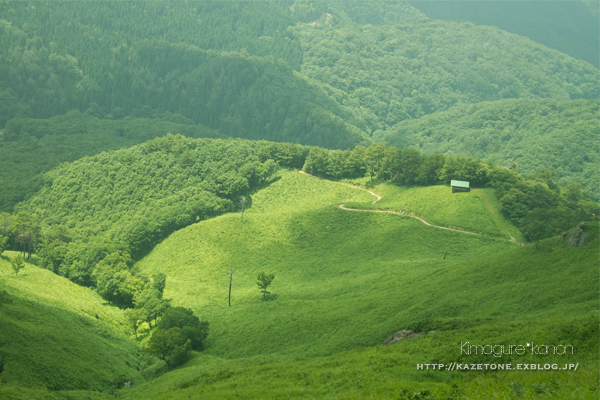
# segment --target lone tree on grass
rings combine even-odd
[[[11,263],[16,275],[17,274],[18,276],[19,271],[24,268],[24,259],[19,253],[11,262]]]
[[[260,272],[258,275],[258,280],[257,284],[258,286],[261,290],[263,294],[263,300],[267,300],[266,299],[267,294],[271,294],[267,290],[268,287],[272,282],[275,276],[274,274],[270,274],[268,275],[264,272]]]

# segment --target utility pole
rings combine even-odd
[[[233,270],[231,267],[230,271],[230,275],[229,290],[229,306],[231,306],[231,296],[232,282]]]
[[[247,202],[247,198],[245,196],[241,196],[239,200],[239,206],[241,213],[241,222],[243,222],[243,217]]]

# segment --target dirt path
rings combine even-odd
[[[382,213],[390,213],[395,214],[402,215],[414,218],[419,220],[426,225],[437,228],[442,229],[459,232],[475,235],[482,236],[481,234],[473,232],[457,229],[439,226],[434,225],[430,223],[419,217],[418,217],[411,213],[386,210],[377,210],[357,209],[353,209],[345,207],[344,204],[337,206],[341,209],[349,211],[371,212]]]
[[[386,210],[353,209],[345,207],[343,203],[337,207],[343,210],[349,211],[362,212],[389,213],[406,216],[420,220],[424,224],[435,228],[447,230],[480,236],[484,236],[480,233],[477,233],[464,230],[434,225],[419,217],[411,213],[401,211],[401,212]],[[356,189],[365,191],[378,198],[371,203],[374,204],[382,198],[382,197],[371,191],[357,186],[351,185],[347,183],[330,180],[312,175],[300,170],[297,171],[301,173],[314,178],[331,182],[347,186]],[[491,205],[485,196],[480,191],[475,192],[484,199],[486,206],[491,213],[498,226],[510,237],[510,242],[517,244],[519,244],[501,224],[495,214]],[[501,240],[508,240],[506,239],[498,239]],[[473,189],[474,192],[477,189]]]

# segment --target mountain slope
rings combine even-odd
[[[399,147],[414,146],[429,154],[436,153],[453,154],[488,159],[499,165],[509,166],[513,162],[517,162],[520,173],[531,174],[548,167],[555,167],[557,180],[560,184],[578,183],[584,186],[595,200],[599,199],[598,158],[600,151],[599,106],[596,100],[561,101],[555,100],[508,99],[497,102],[487,102],[471,105],[461,105],[444,112],[437,113],[415,120],[401,122],[375,138]]]
[[[457,343],[461,341],[510,343],[530,341],[551,343],[569,341],[579,349],[576,357],[568,358],[582,363],[582,371],[556,375],[555,398],[570,398],[578,387],[590,396],[593,392],[593,369],[597,362],[597,314],[589,313],[597,308],[597,223],[589,247],[567,248],[555,239],[546,240],[537,252],[533,246],[522,247],[506,242],[428,227],[411,218],[394,215],[343,211],[336,204],[353,201],[369,205],[374,197],[368,193],[290,171],[282,173],[281,179],[255,193],[242,223],[238,215],[227,215],[204,221],[174,233],[135,266],[147,274],[162,272],[168,274],[165,295],[177,305],[189,307],[212,323],[207,350],[177,370],[150,383],[127,391],[129,398],[262,398],[361,397],[386,398],[428,390],[436,395],[459,399],[461,395],[487,397],[507,391],[506,381],[497,381],[498,375],[415,371],[415,364],[426,362],[499,362],[493,357],[459,355]],[[523,393],[534,393],[552,372],[536,372],[536,376],[517,372],[504,377],[523,386]],[[384,347],[377,346],[392,334],[408,327],[417,331],[438,331],[425,338]],[[254,279],[259,271],[275,274],[271,301],[262,301]],[[234,268],[231,308],[227,306],[228,268]],[[520,359],[512,357],[501,362],[549,362],[535,357]],[[450,250],[444,261],[444,249]]]
[[[77,3],[49,4],[20,2],[2,4],[2,54],[0,68],[1,109],[5,109],[9,117],[30,113],[35,117],[49,117],[76,108],[82,111],[92,107],[102,115],[123,113],[138,116],[169,111],[221,131],[225,135],[295,142],[344,149],[369,140],[365,135],[399,122],[445,109],[456,104],[517,97],[574,99],[598,97],[598,70],[591,65],[529,40],[492,27],[424,19],[418,11],[402,2],[396,5],[366,4],[260,2],[192,3],[133,2],[81,4]],[[211,35],[197,33],[219,27]],[[369,25],[386,21],[395,25]],[[45,22],[49,17],[53,22],[51,29]]]
[[[59,391],[85,390],[91,392],[113,390],[127,381],[141,378],[136,368],[139,348],[125,333],[123,311],[105,305],[103,300],[96,294],[48,271],[29,264],[16,276],[7,257],[16,257],[17,252],[5,252],[0,262],[0,360],[3,366],[1,375],[0,398],[4,395],[11,397],[20,387],[37,389],[28,394],[22,393],[24,399],[42,397],[46,390]]]
[[[432,19],[459,21],[470,21],[479,25],[492,25],[506,31],[527,37],[539,43],[567,54],[575,58],[586,61],[598,68],[599,64],[599,51],[600,45],[598,35],[599,28],[597,10],[595,16],[593,11],[587,8],[584,2],[574,1],[481,1],[477,2],[467,1],[415,1],[409,3]]]
[[[17,207],[17,212],[22,211],[35,215],[45,229],[62,226],[74,240],[60,244],[64,254],[55,272],[86,286],[93,285],[92,272],[99,261],[112,252],[125,250],[135,259],[144,255],[171,232],[198,221],[233,210],[240,196],[268,182],[278,165],[272,158],[278,159],[284,165],[295,166],[298,162],[302,163],[304,148],[292,145],[238,140],[192,139],[177,135],[168,134],[137,146],[84,158],[70,164],[64,164],[44,176],[44,185],[39,191]]]
[[[496,283],[488,274],[495,274],[494,262],[514,271],[524,264],[512,262],[519,250],[511,243],[428,227],[411,218],[394,215],[343,211],[336,207],[337,202],[348,202],[358,195],[370,203],[369,194],[288,171],[280,180],[253,196],[253,207],[247,212],[243,224],[236,215],[223,216],[191,226],[170,236],[136,266],[146,274],[165,272],[168,276],[166,295],[179,305],[187,306],[210,320],[215,334],[209,340],[209,353],[227,358],[261,354],[315,355],[331,353],[366,344],[373,345],[385,339],[386,330],[398,323],[406,324],[426,319],[459,316],[467,318],[485,318],[494,301],[483,299]],[[458,294],[467,282],[460,283],[463,274],[488,276],[490,286],[471,290],[471,296],[480,296],[479,304],[489,304],[478,308],[470,307],[449,293],[447,300],[434,300],[433,293],[443,296],[437,287],[445,282],[453,282]],[[274,302],[261,302],[254,278],[260,270],[276,273],[272,291],[278,295]],[[518,288],[506,282],[506,288],[512,287],[508,302],[503,304],[502,316],[514,316],[524,312]],[[232,308],[227,307],[227,272],[231,266],[235,272]],[[537,313],[552,313],[552,307],[540,300]],[[589,278],[594,272],[590,264],[576,266]],[[533,289],[526,292],[530,299],[548,295]],[[331,198],[320,199],[324,190],[339,197],[337,201]],[[593,301],[592,292],[585,290],[587,301]],[[588,248],[586,257],[594,257],[595,252]],[[445,250],[452,255],[443,260]],[[368,325],[361,324],[362,319],[370,321]],[[556,274],[566,273],[557,267]],[[557,261],[560,266],[568,257]],[[550,282],[544,280],[539,288]]]
[[[114,40],[113,33],[99,20],[94,37],[85,28],[78,38],[82,43],[56,45],[64,36],[73,37],[71,22],[46,32],[43,24],[27,25],[28,17],[17,14],[28,29],[23,30],[3,19],[0,30],[4,52],[0,57],[0,88],[3,92],[0,110],[6,110],[0,124],[15,116],[30,116],[46,118],[77,108],[83,111],[90,109],[97,116],[121,116],[148,117],[152,114],[168,112],[178,114],[214,129],[219,129],[224,135],[250,138],[289,141],[333,147],[349,148],[366,140],[365,134],[354,125],[365,125],[348,110],[331,99],[319,86],[296,74],[287,64],[271,56],[266,59],[249,55],[242,47],[239,53],[222,53],[201,49],[189,42],[169,42],[162,37],[137,33],[128,39],[133,43],[122,43],[122,38],[111,47],[95,46],[96,34],[106,42]],[[33,19],[47,6],[39,4],[40,9],[27,7]],[[67,7],[77,14],[78,5],[71,3]],[[85,18],[90,9],[81,10],[80,18]],[[64,18],[67,13],[54,15],[57,20]],[[49,14],[59,11],[50,5]],[[137,14],[135,10],[130,10],[129,18]],[[103,2],[100,7],[111,7]]]
[[[413,119],[463,103],[471,103],[509,98],[532,98],[589,99],[598,97],[598,70],[592,66],[522,37],[502,31],[494,27],[478,26],[468,23],[425,20],[417,23],[398,25],[364,25],[348,24],[330,27],[326,25],[312,26],[300,24],[291,29],[300,38],[305,54],[300,72],[331,87],[332,93],[343,104],[360,109],[371,130],[383,129],[403,120]]]

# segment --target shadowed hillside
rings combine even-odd
[[[17,256],[18,252],[4,252],[0,264],[0,353],[1,375],[0,398],[42,398],[48,389],[55,392],[86,391],[92,397],[97,392],[120,388],[124,382],[141,378],[137,369],[139,346],[128,336],[122,311],[106,305],[99,295],[35,265],[26,264],[24,269],[15,274],[9,261]],[[83,393],[72,392],[73,399],[83,397]],[[24,393],[21,388],[32,388]]]

